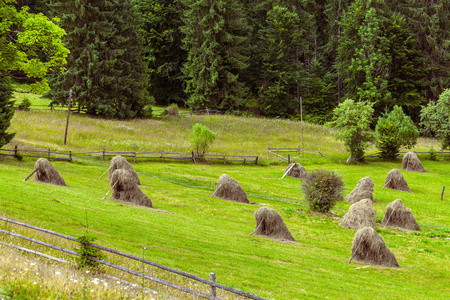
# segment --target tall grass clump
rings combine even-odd
[[[213,132],[205,126],[199,123],[196,123],[192,128],[192,132],[190,136],[191,138],[192,145],[195,150],[198,157],[203,157],[212,143],[214,142],[215,138],[215,133]]]
[[[324,169],[322,169],[310,173],[303,182],[302,187],[305,197],[311,210],[322,212],[327,212],[334,207],[337,201],[344,200],[343,192],[344,184],[342,178],[336,172]]]

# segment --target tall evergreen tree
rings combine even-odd
[[[247,27],[245,20],[241,15],[241,5],[235,0],[182,0],[188,9],[184,10],[184,24],[181,29],[185,36],[182,47],[188,51],[188,57],[183,69],[186,79],[186,91],[189,95],[188,104],[193,108],[216,108],[228,110],[236,109],[243,106],[246,88],[239,78],[239,73],[248,66],[244,46],[245,38],[243,33]]]
[[[144,106],[148,101],[146,93],[146,68],[143,57],[143,42],[140,31],[141,24],[132,2],[125,0],[81,0],[73,2],[72,0],[51,1],[51,7],[61,19],[61,26],[68,32],[65,42],[71,53],[68,59],[67,71],[54,77],[50,83],[52,89],[47,95],[57,103],[66,103],[69,89],[73,90],[73,100],[79,110],[84,109],[90,114],[114,118],[129,118],[142,115]]]
[[[145,55],[148,62],[150,95],[154,97],[157,104],[162,105],[168,105],[172,103],[183,104],[187,95],[184,92],[185,87],[183,75],[181,71],[182,65],[185,61],[188,53],[182,48],[182,40],[183,36],[179,28],[183,22],[181,18],[183,13],[184,6],[180,0],[134,0],[144,23],[143,28],[145,40],[146,51]]]

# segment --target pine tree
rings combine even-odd
[[[186,97],[184,91],[185,87],[183,75],[181,71],[182,65],[186,59],[188,53],[183,49],[181,49],[183,35],[181,34],[180,27],[183,23],[181,18],[184,7],[180,0],[135,0],[136,5],[143,20],[144,24],[143,29],[144,33],[146,50],[145,57],[148,62],[149,78],[149,86],[150,94],[154,97],[157,104],[165,106],[174,103],[179,105],[183,104]]]
[[[0,148],[7,144],[11,141],[15,134],[16,133],[10,133],[6,132],[10,125],[11,120],[14,114],[14,110],[13,106],[15,101],[11,101],[12,91],[8,82],[9,81],[9,77],[0,76]]]
[[[146,82],[146,69],[143,58],[143,50],[140,29],[141,24],[133,5],[130,1],[123,0],[111,1],[95,0],[91,1],[85,0],[74,1],[67,0],[53,1],[51,7],[61,19],[61,26],[68,32],[65,41],[72,54],[68,57],[67,71],[54,77],[50,83],[52,90],[48,95],[56,103],[66,103],[69,89],[73,90],[73,100],[79,111],[85,109],[90,114],[113,118],[129,118],[142,115],[144,106],[148,102],[145,88]]]
[[[241,6],[236,0],[183,0],[183,4],[189,8],[184,11],[184,24],[181,29],[185,36],[183,40],[183,47],[188,53],[187,61],[184,65],[183,72],[186,77],[186,91],[189,95],[188,103],[193,109],[206,108],[232,110],[243,106],[246,90],[244,85],[239,78],[239,73],[248,66],[244,46],[245,38],[243,33],[246,29],[246,21],[240,14]]]

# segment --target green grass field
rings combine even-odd
[[[35,160],[27,158],[22,161],[0,156],[0,215],[76,237],[84,235],[86,221],[91,224],[89,231],[97,237],[96,243],[139,256],[143,247],[147,247],[147,259],[206,278],[214,271],[219,283],[271,299],[327,298],[332,299],[448,299],[450,295],[450,197],[448,193],[440,200],[442,187],[450,182],[449,161],[432,161],[422,158],[426,173],[402,172],[413,193],[381,189],[387,172],[394,168],[401,169],[401,161],[383,162],[376,159],[354,165],[343,164],[348,156],[341,143],[332,138],[328,128],[307,124],[304,129],[304,147],[326,154],[325,158],[314,155],[296,159],[309,171],[323,167],[338,172],[344,180],[347,194],[353,189],[360,178],[370,175],[375,182],[374,207],[377,212],[377,229],[402,267],[397,269],[366,266],[357,262],[348,263],[354,231],[338,226],[339,218],[310,212],[302,194],[299,179],[286,177],[281,181],[286,165],[267,155],[267,146],[297,147],[301,142],[299,122],[226,116],[205,116],[123,121],[104,120],[72,115],[68,146],[63,145],[65,114],[57,112],[16,112],[10,129],[18,134],[8,148],[15,144],[32,148],[89,151],[105,148],[118,151],[190,151],[188,136],[193,123],[201,122],[217,133],[217,138],[210,153],[261,155],[264,166],[176,163],[164,163],[152,161],[139,161],[133,164],[143,184],[141,188],[152,200],[155,209],[137,207],[102,198],[109,189],[109,181],[97,178],[109,167],[109,162],[94,159],[71,162],[53,162],[69,187],[59,187],[22,180],[33,170]],[[254,212],[263,205],[278,210],[298,244],[290,244],[248,235],[255,230]],[[379,227],[386,205],[398,198],[412,211],[423,231],[407,232]],[[238,180],[253,204],[240,204],[211,197],[219,176],[225,173]],[[422,139],[416,150],[428,151],[431,146],[438,150],[437,141]],[[347,211],[350,203],[341,201],[331,212],[341,218]]]

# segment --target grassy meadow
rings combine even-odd
[[[210,153],[259,155],[264,165],[168,163],[153,161],[140,161],[133,163],[142,183],[141,189],[152,199],[154,209],[138,207],[102,198],[109,189],[109,180],[97,178],[109,167],[109,162],[98,159],[80,160],[72,162],[52,162],[65,180],[69,187],[60,187],[22,180],[34,169],[34,159],[26,158],[22,161],[0,155],[0,215],[76,237],[83,235],[87,230],[97,238],[95,243],[139,256],[146,246],[145,258],[205,278],[215,271],[218,282],[269,299],[302,299],[306,298],[335,299],[396,299],[403,298],[426,299],[448,299],[450,295],[450,236],[449,193],[440,201],[442,187],[450,182],[449,161],[421,159],[427,173],[402,172],[413,193],[382,189],[387,172],[394,168],[401,169],[401,161],[385,162],[375,159],[359,164],[345,164],[348,154],[341,143],[332,137],[328,128],[307,124],[304,128],[304,150],[323,153],[326,157],[311,155],[296,159],[309,171],[320,168],[334,170],[342,176],[348,194],[360,179],[369,175],[375,181],[374,207],[377,212],[377,229],[402,267],[397,269],[367,266],[357,262],[348,263],[354,231],[338,226],[339,220],[348,210],[350,202],[339,202],[329,215],[310,212],[301,192],[300,180],[288,177],[280,180],[287,165],[267,155],[267,146],[296,147],[301,144],[300,122],[285,120],[220,116],[201,116],[122,121],[108,120],[72,115],[67,146],[63,145],[66,114],[59,112],[16,111],[11,127],[16,136],[6,149],[16,144],[22,147],[79,151],[109,150],[122,151],[190,151],[189,134],[193,124],[200,122],[216,132],[217,137]],[[261,206],[271,207],[280,213],[297,243],[284,243],[248,234],[255,230],[254,212]],[[410,232],[380,228],[386,205],[398,198],[412,211],[423,231]],[[225,173],[238,180],[253,204],[240,204],[211,197],[219,176]],[[438,146],[435,140],[422,139],[415,150],[427,151]],[[13,277],[0,277],[0,285],[12,285]],[[163,287],[151,286],[161,294],[172,292]],[[94,293],[87,298],[101,299]],[[0,222],[2,228],[10,228],[6,223]],[[8,237],[0,234],[1,240],[8,241]],[[123,298],[134,296],[119,294]],[[176,294],[180,298],[193,298]]]

